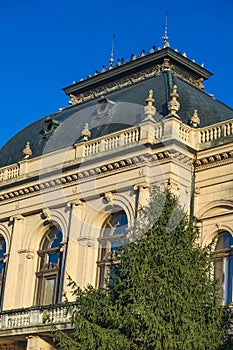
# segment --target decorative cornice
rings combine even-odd
[[[233,150],[225,152],[224,152],[212,155],[207,157],[203,157],[197,160],[196,161],[195,163],[196,171],[200,171],[208,168],[217,167],[217,166],[226,164],[231,163],[233,162]]]
[[[133,167],[135,168],[144,163],[163,162],[170,159],[171,153],[167,150],[156,153],[152,155],[148,154],[137,156],[132,157],[113,162],[97,167],[86,170],[81,171],[77,169],[75,173],[64,175],[61,177],[46,181],[42,182],[38,182],[37,184],[24,187],[19,189],[15,191],[11,191],[0,194],[0,203],[7,201],[17,200],[21,197],[23,197],[31,195],[35,195],[41,192],[44,192],[56,189],[60,187],[64,187],[79,183],[88,181],[95,177],[100,177],[107,176],[112,173],[116,173]],[[46,214],[48,214],[47,210],[43,210],[42,214],[45,219],[48,219]],[[173,158],[178,158],[182,155],[178,152],[173,154]],[[185,162],[187,161],[185,158]]]
[[[21,197],[32,195],[36,195],[41,192],[45,192],[53,190],[61,187],[65,187],[79,183],[89,181],[95,177],[97,178],[106,176],[123,171],[127,170],[127,169],[140,167],[144,164],[152,164],[156,162],[162,164],[172,159],[178,161],[186,166],[190,166],[192,163],[192,159],[180,152],[172,150],[165,150],[152,154],[146,154],[123,159],[86,170],[81,171],[77,169],[74,173],[61,176],[61,177],[46,181],[42,182],[19,189],[17,191],[5,192],[0,195],[0,203],[7,201],[17,200]],[[48,221],[50,220],[50,215],[48,210],[45,207],[42,211],[42,218]],[[84,204],[78,200],[77,203],[71,202],[70,201],[70,205],[76,204],[77,205]]]
[[[124,78],[119,79],[115,81],[103,84],[99,87],[94,88],[86,91],[76,96],[74,94],[70,94],[70,99],[69,104],[73,105],[80,104],[109,93],[131,85],[147,79],[160,74],[164,71],[169,70],[176,76],[182,79],[198,88],[203,89],[204,87],[203,83],[203,78],[196,79],[196,80],[191,77],[186,75],[180,71],[175,66],[170,64],[169,58],[164,58],[163,63],[144,70],[130,75]]]

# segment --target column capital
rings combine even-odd
[[[71,208],[84,205],[85,201],[81,199],[76,199],[78,200],[73,200],[66,203],[68,204],[66,204],[68,208]]]
[[[23,215],[19,214],[20,215],[17,215],[10,217],[9,222],[15,223],[13,222],[17,221],[23,221],[24,219]]]

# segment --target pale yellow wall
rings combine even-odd
[[[43,179],[30,181],[29,173],[27,185],[19,185],[11,181],[11,192],[17,194],[1,202],[0,219],[0,231],[6,240],[8,257],[3,309],[6,310],[33,306],[35,297],[36,273],[38,266],[38,257],[37,252],[44,234],[51,223],[60,227],[63,233],[64,250],[67,246],[67,254],[65,272],[73,278],[81,288],[89,284],[96,285],[96,263],[98,255],[98,239],[101,234],[101,228],[106,218],[113,208],[117,207],[125,210],[130,224],[134,219],[137,209],[137,205],[142,206],[146,204],[149,197],[149,190],[153,184],[169,185],[173,192],[178,195],[185,211],[189,214],[193,185],[195,190],[194,205],[194,214],[200,222],[202,243],[207,244],[220,230],[225,229],[233,233],[233,206],[232,202],[233,186],[232,176],[233,168],[231,158],[224,162],[209,162],[197,165],[195,175],[195,185],[191,183],[194,179],[195,146],[197,148],[196,130],[190,130],[190,143],[180,137],[180,143],[170,142],[167,146],[153,137],[153,128],[148,128],[148,134],[152,143],[148,148],[142,143],[146,141],[146,125],[144,125],[144,139],[141,144],[129,145],[120,150],[113,150],[104,154],[104,160],[99,153],[97,156],[91,156],[78,167],[67,173],[56,172],[55,176],[50,175],[46,177],[46,167]],[[28,161],[28,167],[38,172],[41,164],[49,164],[59,168],[59,152],[55,152],[54,161],[51,154],[43,157],[42,163],[39,158]],[[221,145],[198,152],[198,159],[209,158],[216,154],[226,152],[231,148],[231,144]],[[179,137],[180,122],[172,118],[169,122],[169,134],[164,135],[164,142],[171,137]],[[78,155],[70,148],[61,152],[61,167],[66,162],[70,162]],[[64,284],[64,293],[72,300],[66,278]],[[19,195],[26,186],[28,190],[23,195]],[[82,177],[78,179],[76,173],[82,173]],[[42,184],[44,185],[38,192],[36,188]],[[0,190],[0,195],[4,196],[6,192]],[[175,128],[171,127],[174,122]]]

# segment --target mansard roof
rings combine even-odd
[[[203,83],[212,73],[170,48],[165,48],[155,52],[110,69],[85,80],[64,88],[65,93],[71,97],[70,106],[33,123],[21,131],[5,144],[0,152],[0,167],[15,163],[23,159],[23,151],[27,142],[30,142],[33,157],[70,146],[82,140],[82,132],[87,122],[91,133],[90,140],[140,123],[145,118],[144,109],[149,90],[153,90],[154,105],[156,109],[155,120],[161,120],[169,115],[168,103],[171,99],[170,95],[175,84],[176,85],[180,107],[178,114],[183,123],[188,124],[196,108],[200,119],[200,127],[211,125],[226,120],[233,118],[233,110],[204,91]]]

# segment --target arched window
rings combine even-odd
[[[36,303],[40,305],[45,305],[54,304],[58,303],[59,281],[61,267],[62,257],[61,247],[62,239],[62,232],[58,229],[56,227],[52,227],[49,231],[47,231],[41,243],[41,248],[38,252],[39,258],[39,266],[38,271],[36,274],[38,280],[37,287],[37,292]]]
[[[99,255],[97,263],[97,286],[104,287],[106,279],[109,277],[110,266],[114,265],[115,263],[116,267],[119,262],[119,254],[118,254],[121,249],[122,243],[122,239],[127,232],[128,222],[126,214],[123,210],[116,212],[111,214],[104,223],[101,236],[98,240],[99,240]]]
[[[6,247],[6,243],[3,237],[0,234],[0,296],[2,296],[2,288],[4,276],[5,268],[5,259]]]
[[[232,235],[228,232],[224,232],[217,236],[214,242],[214,254],[213,252],[214,260],[214,277],[219,281],[224,305],[228,305],[228,304],[232,303],[233,299],[233,239]]]

